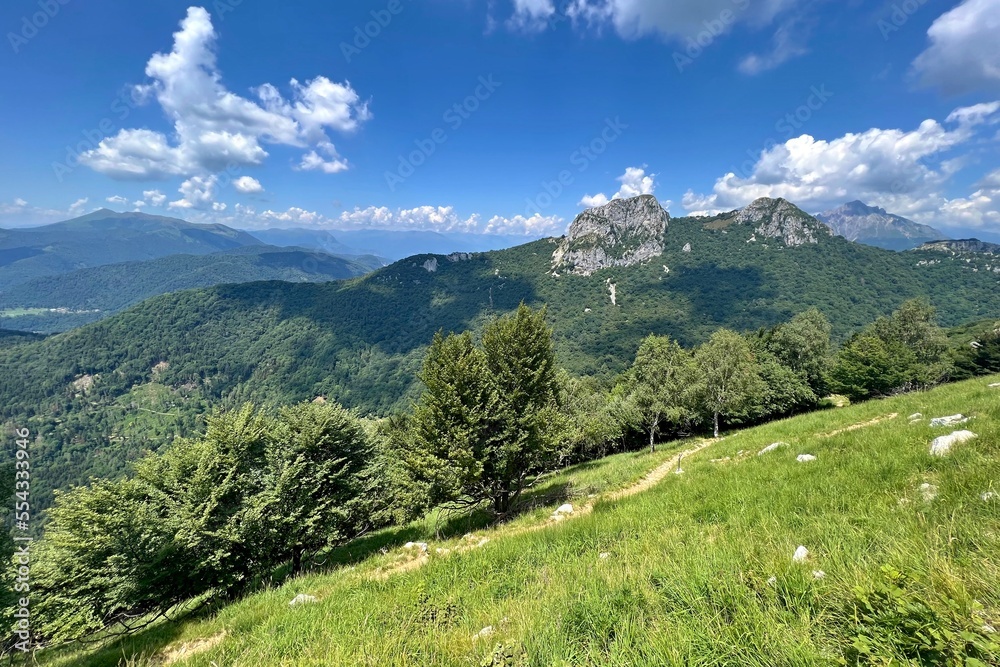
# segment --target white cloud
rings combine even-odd
[[[955,95],[979,91],[1000,93],[1000,4],[995,0],[967,0],[939,17],[927,31],[931,45],[913,61],[913,72],[923,84],[940,88],[946,93]]]
[[[174,38],[172,52],[152,55],[145,72],[152,82],[136,88],[139,97],[156,100],[173,125],[173,141],[162,133],[146,129],[125,129],[82,155],[81,161],[97,171],[119,179],[155,179],[173,176],[193,177],[221,171],[231,166],[258,166],[269,156],[262,144],[270,143],[310,149],[307,156],[315,153],[315,148],[333,149],[327,131],[352,132],[372,117],[366,104],[347,82],[337,83],[321,75],[303,84],[291,79],[292,100],[286,100],[274,85],[265,84],[256,89],[259,103],[235,94],[225,88],[217,63],[215,50],[217,33],[205,8],[191,7]]]
[[[656,34],[667,38],[684,40],[712,27],[721,35],[737,23],[748,23],[755,26],[767,25],[783,12],[799,4],[798,0],[762,0],[758,2],[746,0],[573,0],[566,9],[566,15],[576,22],[598,27],[606,22],[612,24],[619,35],[625,38],[635,38]]]
[[[106,198],[106,202],[119,205],[124,205],[128,204],[128,200],[122,196],[116,195],[114,196],[110,196]]]
[[[143,197],[152,207],[161,207],[167,200],[167,195],[166,195],[158,190],[147,190],[143,192]]]
[[[242,176],[233,181],[233,186],[240,194],[258,194],[264,192],[264,188],[258,180],[249,176]]]
[[[958,223],[949,219],[949,208],[966,211],[966,219],[977,213],[983,221],[989,218],[981,212],[990,205],[982,197],[990,198],[989,183],[984,183],[974,200],[950,200],[944,193],[953,176],[964,166],[965,159],[952,157],[952,152],[975,141],[987,140],[982,131],[999,119],[1000,102],[956,109],[943,124],[931,119],[925,120],[914,131],[871,129],[859,134],[851,133],[829,141],[803,135],[764,151],[746,174],[729,173],[717,180],[710,194],[698,194],[688,190],[682,203],[690,214],[701,215],[739,208],[759,197],[783,197],[809,210],[826,210],[853,199],[859,199],[921,222],[945,225]]]
[[[655,174],[646,174],[645,168],[635,167],[629,167],[624,174],[616,179],[621,185],[620,190],[609,199],[605,194],[601,193],[594,195],[585,195],[578,204],[587,208],[592,208],[606,205],[612,199],[630,198],[642,195],[653,194],[656,187]]]
[[[546,28],[550,19],[557,13],[553,0],[514,0],[514,14],[508,22],[508,26],[515,30],[526,32],[540,32]]]
[[[208,209],[214,204],[215,190],[219,179],[213,175],[208,177],[195,176],[183,182],[178,191],[183,195],[182,199],[171,202],[168,207],[174,209]]]
[[[83,215],[86,204],[89,202],[89,198],[81,198],[73,202],[68,208],[67,213],[70,217],[76,217]]]
[[[320,150],[326,153],[330,159],[325,159],[315,150],[311,151],[304,156],[298,168],[305,171],[312,170],[318,170],[328,174],[334,174],[346,171],[349,167],[346,161],[341,160],[335,148],[332,144],[327,143],[320,146]]]
[[[539,237],[557,235],[561,235],[566,230],[566,221],[558,216],[545,216],[537,213],[530,217],[519,215],[510,218],[495,216],[489,220],[483,232],[488,234],[519,235],[535,236]]]
[[[745,74],[754,75],[776,68],[785,62],[795,57],[805,54],[807,50],[804,44],[809,35],[810,27],[797,18],[785,22],[776,31],[773,37],[771,51],[761,55],[756,53],[746,56],[740,63],[739,70]]]
[[[66,209],[51,209],[32,206],[22,198],[15,198],[12,203],[0,202],[0,228],[21,228],[53,223],[82,215],[85,211],[85,207],[89,200],[85,198],[77,200]]]
[[[142,200],[137,200],[132,203],[132,206],[135,211],[138,211],[147,206],[146,202]]]

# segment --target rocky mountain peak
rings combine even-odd
[[[817,219],[828,225],[837,235],[856,242],[892,250],[905,250],[917,247],[926,242],[947,238],[943,233],[933,228],[890,213],[882,208],[868,205],[859,201],[853,201],[837,208],[817,215]]]
[[[735,224],[753,225],[755,236],[774,239],[780,239],[789,247],[818,243],[818,239],[824,235],[832,235],[831,230],[819,221],[784,199],[760,198],[737,212],[734,220]]]
[[[606,205],[586,210],[576,218],[554,252],[552,265],[554,274],[565,273],[588,276],[604,268],[630,266],[648,261],[664,253],[664,235],[669,223],[670,217],[653,195],[642,195],[634,198],[613,200]]]

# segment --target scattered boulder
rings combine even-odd
[[[1000,388],[1000,383],[994,383],[989,385],[989,388]]]
[[[495,634],[495,630],[493,626],[486,626],[472,637],[474,642],[479,640],[488,638]]]
[[[961,414],[931,419],[931,427],[948,427],[963,424],[968,422],[969,418]]]
[[[923,419],[924,415],[921,413],[916,413],[909,416],[908,419],[910,423],[914,423]]]
[[[551,517],[552,520],[559,521],[574,513],[574,507],[570,504],[564,504],[554,511]]]
[[[783,442],[776,442],[766,447],[759,452],[757,456],[761,456],[772,452],[782,447],[788,446],[788,444]]]
[[[304,594],[299,594],[294,598],[290,601],[289,606],[298,606],[304,604],[308,604],[317,602],[317,598],[313,596]]]
[[[611,554],[607,552],[602,552],[599,556],[600,559],[603,560],[610,558]]]
[[[768,585],[772,587],[776,586],[777,582],[777,580],[776,576],[771,576],[767,581],[767,585]]]
[[[957,431],[949,435],[939,437],[933,440],[930,450],[932,456],[942,457],[948,455],[953,447],[956,445],[964,443],[977,437],[977,435],[970,431],[964,430],[962,431]]]
[[[803,563],[807,561],[809,557],[810,553],[808,549],[804,546],[799,546],[796,550],[794,554],[792,559],[794,563]]]
[[[422,266],[427,272],[432,273],[437,272],[439,266],[438,261],[436,257],[426,260]]]
[[[682,250],[685,253],[691,253],[692,251],[692,247],[691,243],[686,243]]]
[[[823,579],[826,577],[826,573],[824,571],[820,570],[814,570],[812,573],[814,579],[819,580]]]
[[[920,487],[921,496],[925,502],[930,502],[934,500],[938,497],[939,493],[938,487],[925,482]]]
[[[422,554],[426,554],[429,548],[428,544],[423,542],[409,542],[404,545],[404,550],[418,550]]]
[[[996,492],[992,491],[984,492],[980,497],[983,502],[988,502],[997,498],[1000,497]]]
[[[807,454],[797,456],[797,461],[800,463],[805,463],[812,462],[818,460],[816,456]]]

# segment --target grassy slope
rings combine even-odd
[[[379,578],[378,571],[406,560],[399,547],[404,541],[433,537],[433,520],[376,535],[335,555],[341,565],[253,596],[204,619],[158,628],[93,654],[42,654],[43,665],[116,665],[123,656],[153,655],[226,632],[221,641],[179,665],[479,665],[501,642],[525,652],[526,661],[495,664],[572,665],[833,665],[857,631],[847,611],[855,586],[875,584],[882,566],[891,565],[912,576],[912,594],[942,609],[941,596],[956,599],[961,614],[976,627],[1000,624],[1000,500],[982,501],[981,493],[1000,489],[1000,389],[986,387],[1000,378],[979,379],[927,392],[808,415],[737,433],[684,461],[685,475],[668,477],[648,491],[616,501],[597,499],[594,512],[534,532],[520,529],[545,522],[550,509],[575,493],[578,506],[591,494],[627,484],[669,458],[667,453],[623,455],[570,470],[548,482],[549,509],[536,509],[497,532],[478,532],[492,540],[481,548],[441,557],[434,550],[460,541],[431,542],[431,561],[421,568]],[[951,429],[931,429],[927,421],[908,426],[906,416],[915,412],[936,416],[961,412],[976,416],[970,427],[980,436],[943,460],[928,456],[930,440]],[[751,455],[733,463],[711,463],[711,459],[752,452],[780,439],[792,445],[763,457]],[[820,435],[894,413],[896,418],[827,438]],[[316,595],[320,603],[291,608],[287,604],[298,592]],[[799,544],[812,550],[811,562],[795,566],[790,558]],[[938,486],[941,496],[929,503],[920,497],[923,482]],[[472,637],[487,625],[497,628],[494,637],[477,641]],[[817,463],[796,463],[801,452],[819,456]],[[886,653],[900,665],[917,664]],[[814,579],[813,570],[825,570],[826,578]],[[984,606],[975,616],[973,599]]]

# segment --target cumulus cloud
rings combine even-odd
[[[1000,3],[993,0],[967,0],[939,17],[928,30],[930,46],[913,61],[913,73],[922,84],[942,89],[946,93],[956,95],[979,91],[984,91],[994,94],[1000,93]]]
[[[311,151],[303,156],[302,160],[298,168],[305,171],[318,170],[328,174],[335,174],[346,170],[350,167],[345,160],[341,159],[333,145],[328,143],[320,146],[320,150],[326,153],[328,159],[323,157],[315,150]]]
[[[258,180],[249,176],[242,176],[233,181],[233,186],[240,194],[258,194],[264,192],[264,188]]]
[[[983,135],[990,125],[1000,120],[1000,103],[995,102],[957,109],[942,123],[932,119],[925,120],[914,130],[872,129],[857,134],[851,133],[829,141],[803,135],[766,150],[745,174],[729,173],[717,180],[710,194],[697,194],[689,190],[681,203],[690,214],[703,215],[739,208],[759,197],[782,197],[811,210],[824,210],[854,199],[859,199],[922,222],[946,225],[958,222],[948,222],[948,205],[968,211],[966,223],[972,225],[971,216],[978,215],[981,221],[989,218],[981,213],[989,205],[984,198],[990,198],[990,181],[984,182],[975,203],[963,199],[951,200],[943,194],[953,177],[964,165],[963,159],[952,157],[952,151],[976,141],[992,141]]]
[[[122,196],[117,195],[113,196],[110,196],[105,199],[109,203],[119,205],[124,205],[128,204],[128,200]]]
[[[154,207],[160,207],[166,203],[168,196],[158,190],[147,190],[143,192],[143,197],[145,202]]]
[[[495,216],[490,219],[482,231],[487,234],[518,235],[535,236],[539,237],[556,235],[560,235],[566,230],[566,221],[558,216],[542,216],[539,212],[530,217],[519,215],[509,218],[501,216]]]
[[[181,184],[179,191],[182,195],[181,199],[169,203],[168,207],[172,209],[205,209],[210,208],[214,205],[215,189],[218,183],[218,178],[214,175],[204,177],[196,176],[186,180]]]
[[[68,207],[67,214],[71,217],[77,217],[84,214],[85,208],[89,201],[89,198],[85,197],[76,200]]]
[[[221,171],[231,166],[259,166],[269,155],[263,144],[285,145],[307,149],[306,156],[315,154],[317,146],[328,153],[334,147],[327,131],[352,132],[371,117],[368,107],[348,82],[337,83],[321,75],[304,83],[291,79],[291,99],[286,99],[274,85],[265,84],[255,89],[257,102],[226,90],[216,60],[216,33],[207,10],[191,6],[175,37],[172,52],[153,54],[144,71],[151,81],[136,88],[136,97],[147,100],[155,99],[173,125],[173,137],[148,129],[124,129],[81,156],[81,161],[93,169],[114,178],[144,180],[181,176],[187,178]]]
[[[624,174],[616,179],[621,185],[620,189],[609,199],[605,194],[601,193],[594,195],[585,195],[578,204],[587,208],[592,208],[606,205],[611,199],[630,198],[642,195],[653,194],[656,187],[655,174],[646,174],[645,168],[635,167],[629,167]]]
[[[17,207],[24,207],[28,205],[27,201],[21,198],[16,198],[14,201],[14,206]]]

